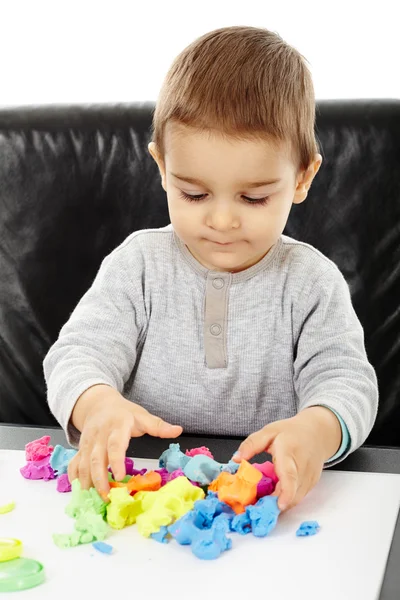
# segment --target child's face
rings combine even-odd
[[[171,222],[177,234],[197,260],[209,270],[238,272],[255,264],[265,256],[278,239],[285,227],[292,204],[302,202],[322,161],[321,155],[317,155],[307,171],[297,174],[287,146],[283,144],[277,147],[266,141],[253,140],[249,141],[224,138],[220,134],[200,131],[194,128],[170,122],[166,127],[164,162],[153,142],[149,146],[149,150],[159,167],[163,186],[167,194]],[[186,196],[198,196],[193,201]]]

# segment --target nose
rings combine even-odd
[[[222,232],[228,231],[239,226],[239,220],[233,208],[229,202],[215,202],[214,206],[210,206],[209,212],[207,216],[207,226],[215,230]]]

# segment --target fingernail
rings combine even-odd
[[[241,459],[241,453],[238,451],[236,451],[233,456],[233,459]]]

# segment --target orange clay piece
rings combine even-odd
[[[153,471],[149,471],[143,475],[132,476],[130,480],[126,483],[116,482],[110,482],[110,488],[117,488],[126,487],[131,495],[132,495],[139,491],[158,491],[161,487],[161,483],[162,479],[160,474]]]
[[[234,481],[224,477],[225,485],[219,485],[218,490],[218,496],[219,500],[231,506],[235,513],[238,514],[245,512],[245,506],[256,503],[257,497],[257,487],[258,483],[262,477],[262,473],[259,471],[248,462],[243,459],[236,474],[232,476]]]
[[[235,479],[235,475],[228,472],[221,472],[219,476],[213,481],[211,483],[208,488],[208,491],[217,492],[223,487],[227,487],[233,483]]]

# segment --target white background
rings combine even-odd
[[[97,0],[25,0],[0,0],[0,65],[0,105],[97,102],[125,102],[156,99],[162,80],[172,60],[183,48],[200,35],[218,27],[234,25],[250,25],[264,27],[277,32],[308,59],[313,76],[317,98],[400,98],[400,36],[399,21],[400,3],[396,0],[256,0],[152,0]]]

